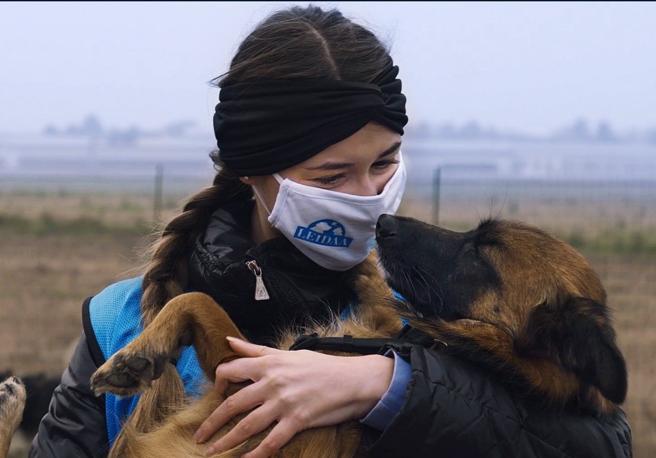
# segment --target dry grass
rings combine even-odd
[[[626,358],[629,372],[629,392],[625,407],[633,432],[635,457],[649,457],[656,456],[656,381],[656,360],[653,355],[656,350],[656,315],[655,311],[656,283],[656,256],[602,256],[588,255],[600,275],[609,295],[608,302],[614,312],[615,325],[620,346]]]
[[[60,374],[63,369],[63,356],[71,342],[82,332],[80,310],[83,299],[123,276],[122,272],[136,265],[152,215],[150,197],[111,194],[61,195],[8,194],[0,194],[0,344],[0,369],[11,368],[20,373],[44,371],[51,374]],[[656,252],[597,250],[591,245],[584,251],[600,274],[609,293],[609,303],[614,308],[619,341],[629,365],[630,383],[629,396],[625,406],[633,428],[635,456],[640,457],[656,456],[656,363],[653,354],[656,349],[656,315],[654,308],[656,293]],[[579,222],[584,237],[590,233],[585,228],[610,223],[608,215],[621,213],[618,208],[605,208],[605,218],[589,208],[579,212],[574,209],[552,208],[550,218],[547,204],[527,206],[527,216],[520,211],[510,216],[546,226],[565,235]],[[471,207],[466,211],[445,207],[446,226],[457,227],[473,226],[478,216],[488,216]],[[430,220],[430,205],[417,203],[403,208],[404,213]],[[166,200],[163,221],[176,214],[181,197]],[[652,232],[651,221],[646,221],[638,226]],[[573,216],[569,224],[564,214],[566,210]],[[90,219],[95,224],[76,224]],[[625,214],[622,219],[632,222]]]

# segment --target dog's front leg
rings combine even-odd
[[[161,375],[164,367],[170,359],[176,357],[181,346],[193,344],[197,353],[200,364],[209,380],[214,380],[216,365],[237,357],[226,341],[226,336],[233,336],[245,339],[223,309],[209,296],[203,293],[193,292],[177,296],[169,301],[140,336],[105,362],[91,377],[91,387],[97,395],[108,391],[121,395],[131,395],[142,391]]]

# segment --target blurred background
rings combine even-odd
[[[607,287],[620,343],[629,364],[630,388],[626,408],[632,424],[636,457],[656,456],[656,313],[656,45],[656,3],[543,3],[311,2],[326,8],[336,7],[352,19],[368,27],[390,46],[407,98],[408,123],[403,145],[411,177],[401,212],[457,230],[470,228],[486,216],[519,219],[541,226],[575,245],[590,259]],[[152,231],[180,212],[184,199],[212,181],[213,169],[208,154],[216,144],[210,123],[219,92],[207,82],[227,69],[240,41],[269,13],[297,2],[170,3],[0,3],[0,363],[0,370],[59,378],[72,342],[81,333],[81,302],[135,267]],[[25,448],[15,444],[15,456],[24,456]]]

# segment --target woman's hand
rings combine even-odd
[[[215,388],[224,393],[229,382],[240,382],[250,380],[254,382],[229,397],[215,409],[194,434],[194,438],[199,442],[204,442],[234,416],[251,409],[256,408],[240,421],[231,431],[208,448],[207,455],[230,449],[267,428],[276,420],[276,425],[258,447],[244,457],[255,458],[270,456],[282,447],[297,433],[308,428],[337,424],[350,419],[359,419],[372,409],[385,392],[391,380],[394,364],[392,359],[379,355],[346,357],[334,356],[306,350],[286,351],[253,344],[239,339],[228,337],[231,347],[239,354],[245,357],[217,366]]]

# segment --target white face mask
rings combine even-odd
[[[274,174],[280,186],[273,209],[269,213],[268,221],[276,228],[304,254],[316,263],[330,270],[344,271],[364,261],[375,244],[375,227],[378,217],[383,214],[394,214],[399,206],[405,189],[406,177],[405,165],[401,153],[397,169],[380,194],[373,196],[360,196],[304,185]],[[258,192],[253,188],[260,201],[264,204]]]

